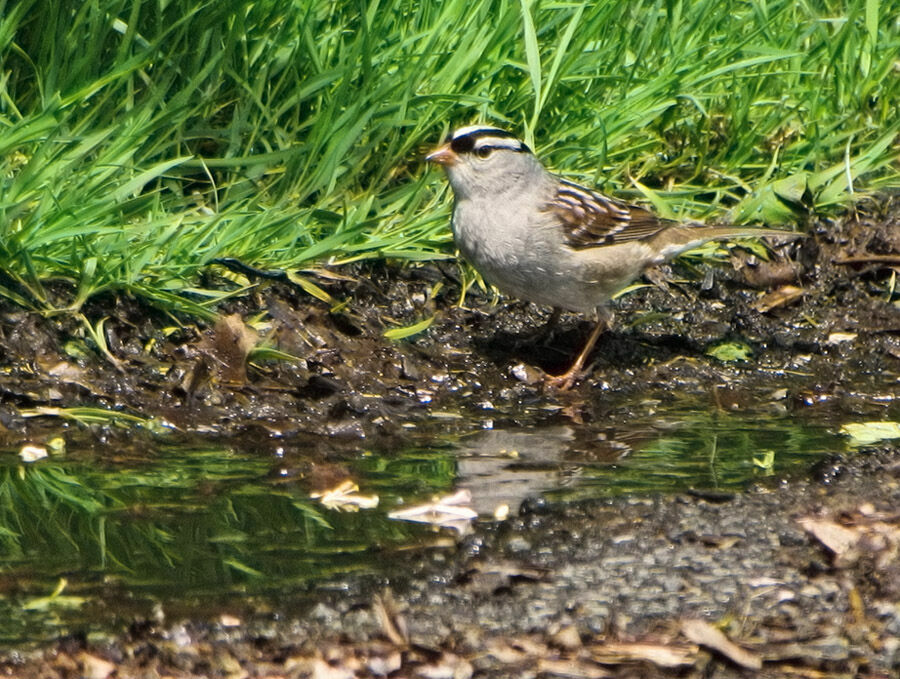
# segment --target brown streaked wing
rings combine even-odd
[[[561,180],[555,198],[545,208],[559,218],[569,245],[577,249],[603,246],[650,237],[674,223],[660,218],[645,209],[607,197],[568,181]]]

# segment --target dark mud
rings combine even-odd
[[[569,394],[546,387],[540,375],[564,370],[590,331],[589,321],[567,314],[547,340],[535,335],[550,314],[533,306],[514,302],[490,307],[488,296],[471,291],[462,309],[454,264],[399,267],[378,262],[314,279],[335,299],[349,302],[343,310],[331,314],[326,306],[290,284],[264,282],[250,293],[222,307],[220,321],[211,325],[175,324],[170,316],[121,297],[94,300],[83,310],[92,325],[105,318],[102,331],[109,353],[100,353],[81,322],[70,315],[49,317],[5,307],[0,332],[3,442],[10,446],[40,426],[20,416],[23,409],[90,405],[153,418],[181,430],[233,434],[259,430],[281,436],[303,433],[348,437],[403,435],[403,423],[426,421],[435,410],[447,408],[477,417],[515,417],[521,405],[540,402],[584,420],[609,418],[618,406],[640,396],[668,401],[699,394],[715,406],[733,409],[769,396],[772,388],[787,387],[787,403],[853,412],[883,405],[895,390],[900,350],[900,317],[890,276],[900,245],[899,199],[890,199],[867,213],[846,220],[810,225],[808,238],[776,249],[767,263],[741,247],[732,249],[730,259],[711,264],[687,260],[651,273],[652,285],[623,297],[616,306],[618,324],[599,341],[588,375]],[[426,333],[394,343],[382,337],[385,330],[414,324],[433,315],[436,319]],[[747,360],[725,363],[706,354],[722,345],[737,344]],[[297,357],[297,361],[269,360],[251,348],[266,345]],[[265,323],[253,330],[244,323],[262,314]]]
[[[587,321],[567,315],[547,341],[534,337],[548,313],[516,302],[492,307],[486,294],[470,293],[461,309],[455,266],[370,264],[310,278],[347,306],[337,313],[290,284],[263,282],[250,293],[225,305],[216,324],[174,323],[168,315],[123,298],[94,299],[83,311],[93,323],[105,317],[106,356],[88,339],[81,322],[4,307],[0,335],[0,444],[8,449],[45,440],[60,428],[52,409],[90,406],[154,419],[145,426],[275,442],[300,435],[332,445],[362,440],[402,444],[413,430],[551,424],[608,426],[611,432],[653,409],[705,404],[710,411],[773,411],[820,420],[900,420],[900,317],[894,280],[900,254],[900,200],[892,197],[839,221],[810,223],[804,240],[777,248],[768,262],[739,247],[717,263],[688,259],[651,273],[650,284],[617,303],[617,325],[599,341],[590,373],[569,393],[547,388],[540,375],[564,370],[590,329]],[[128,633],[111,640],[73,638],[25,653],[7,652],[0,669],[7,676],[239,676],[570,676],[895,676],[900,669],[900,601],[897,536],[900,456],[896,446],[885,445],[821,463],[814,477],[756,486],[745,493],[614,499],[553,508],[531,501],[507,521],[479,528],[456,549],[396,556],[403,576],[345,582],[338,593],[319,592],[299,610],[209,621],[138,620]],[[684,632],[685,618],[715,622],[763,663],[760,674]],[[797,519],[817,516],[865,536],[852,553],[828,551]],[[436,316],[427,332],[393,343],[382,332]],[[264,344],[297,357],[296,361],[272,360],[253,348]],[[98,438],[120,435],[111,422],[82,427]],[[661,662],[658,648],[684,655],[682,664]],[[397,601],[372,602],[385,585]],[[265,310],[265,323],[251,330],[246,324]],[[713,358],[737,350],[744,361]],[[874,536],[861,526],[887,526]]]

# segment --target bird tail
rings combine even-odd
[[[660,254],[660,261],[665,261],[682,253],[714,240],[726,240],[742,238],[772,237],[782,239],[793,239],[802,238],[804,234],[786,230],[762,228],[731,226],[678,226],[663,230],[654,237],[656,248]]]

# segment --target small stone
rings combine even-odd
[[[531,551],[532,547],[532,544],[524,538],[517,536],[518,537],[511,538],[507,544],[509,551],[515,553],[522,553]]]

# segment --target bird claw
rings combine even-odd
[[[547,385],[560,391],[568,391],[575,383],[581,375],[580,367],[575,370],[570,370],[563,374],[555,376],[549,375],[545,378],[545,382]]]
[[[585,364],[587,358],[594,347],[598,338],[607,325],[605,319],[600,319],[597,323],[588,340],[584,347],[570,368],[564,374],[557,376],[548,376],[546,381],[548,385],[562,391],[568,391],[582,375],[582,369]]]

